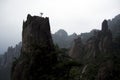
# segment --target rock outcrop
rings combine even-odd
[[[49,20],[46,16],[46,18],[37,16],[33,16],[29,15],[27,17],[27,21],[23,22],[23,26],[22,39],[22,51],[20,56],[19,59],[14,62],[12,69],[12,80],[45,80],[48,78],[45,76],[41,76],[44,75],[51,74],[51,65],[52,67],[57,60],[56,55],[51,51],[54,51],[54,48],[51,35],[50,28]]]
[[[109,19],[108,22],[108,27],[111,31],[113,35],[113,39],[119,36],[120,36],[120,14],[116,16],[112,19]]]
[[[89,58],[91,54],[93,58],[94,57],[95,58],[97,54],[102,53],[109,53],[112,47],[112,34],[110,30],[108,29],[108,25],[107,20],[104,20],[102,24],[102,29],[103,30],[94,32],[94,36],[93,36],[89,39],[88,40],[86,44],[86,50],[88,55],[89,53]]]
[[[13,48],[12,46],[10,47],[8,47],[8,49],[3,56],[1,60],[1,62],[0,66],[5,68],[6,67],[11,66],[11,65],[15,58],[18,58],[20,56],[20,52],[22,43],[21,42],[18,44]]]
[[[93,36],[96,35],[94,34],[100,30],[94,29],[89,32],[83,33],[82,33],[78,36],[80,36],[83,43],[84,44],[86,44],[87,40]]]
[[[100,38],[99,47],[100,50],[102,54],[103,51],[103,53],[107,53],[111,52],[112,46],[112,34],[110,30],[108,28],[108,24],[107,20],[104,20],[102,24],[102,31],[98,34],[101,34],[97,36]]]
[[[31,46],[35,45],[38,46],[36,45],[40,46],[42,42],[42,45],[47,45],[47,47],[49,50],[50,52],[52,50],[53,46],[53,45],[50,29],[49,20],[46,16],[46,18],[42,17],[34,16],[33,17],[29,14],[28,13],[27,20],[26,22],[23,22],[23,26],[22,39],[22,51],[26,53],[31,52],[33,48]]]
[[[112,59],[113,55],[112,57],[113,47],[112,34],[110,30],[108,28],[108,24],[107,20],[104,20],[102,24],[102,29],[100,31],[96,30],[93,32],[93,36],[91,36],[84,44],[81,40],[81,38],[78,38],[78,39],[74,41],[74,45],[71,49],[70,53],[69,53],[72,58],[75,59],[83,64],[83,68],[82,67],[81,72],[83,75],[81,75],[81,79],[86,80],[86,79],[93,80],[111,80],[108,78],[112,76],[110,75],[113,74],[113,69],[114,69],[113,67],[114,63]],[[87,65],[86,69],[84,70],[84,69],[84,67]],[[92,71],[94,72],[92,74],[91,70]],[[84,71],[84,74],[83,71],[82,73],[83,69]],[[90,75],[89,72],[91,72],[91,73]],[[86,75],[86,77],[83,76]]]
[[[78,37],[78,38],[74,40],[74,43],[69,53],[69,56],[78,61],[82,60],[84,50],[84,46],[82,42],[80,37]]]
[[[21,53],[21,50],[22,42],[21,42],[18,44],[13,48],[14,47],[9,47],[8,50],[3,54],[5,55],[0,55],[0,72],[1,76],[0,75],[0,80],[10,80],[10,77],[11,73],[10,75],[11,69],[12,64],[16,58],[17,59],[18,59]],[[77,34],[75,33],[71,35],[68,35],[64,36],[64,39],[62,36],[68,33],[65,31],[64,32],[66,33],[62,33],[61,38],[59,34],[58,36],[58,32],[57,34],[58,30],[55,34],[52,34],[53,39],[54,43],[55,44],[56,44],[61,48],[66,48],[67,46],[67,48],[72,46],[73,45],[73,41],[77,36]],[[62,30],[59,30],[60,35],[62,31],[63,32]],[[7,77],[2,77],[4,75],[9,76]],[[61,41],[62,38],[63,41]],[[25,22],[24,24],[26,24]]]
[[[74,41],[75,44],[74,45],[71,49],[70,54],[71,55],[72,54],[74,55],[70,56],[74,58],[76,55],[76,59],[81,59],[81,56],[79,55],[85,55],[84,58],[84,59],[88,58],[87,59],[91,58],[95,58],[97,54],[102,53],[107,53],[111,52],[112,46],[112,34],[110,30],[108,29],[108,25],[107,20],[104,20],[102,24],[102,28],[101,31],[97,30],[93,30],[91,33],[91,37],[90,38],[85,41],[87,42],[84,42],[82,41],[83,37],[85,37],[81,35],[80,37],[82,37],[82,39],[78,39],[81,41],[78,42]],[[84,47],[84,52],[83,50]]]
[[[10,46],[12,47],[8,47],[8,49],[2,57],[1,59],[0,68],[0,80],[10,80],[10,77],[11,67],[14,60],[19,57],[21,49],[21,42],[14,47]],[[5,76],[7,77],[4,77]]]
[[[102,53],[100,54],[105,53],[106,54],[112,51],[110,51],[112,48],[112,34],[110,30],[108,29],[108,25],[107,20],[104,20],[102,24],[102,30],[100,31],[95,31],[93,36],[90,38],[88,40],[85,46],[85,50],[87,55],[87,58],[95,58],[97,54],[99,54]]]

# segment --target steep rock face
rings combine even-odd
[[[104,53],[108,54],[107,53],[111,52],[112,46],[112,34],[110,30],[108,29],[108,25],[107,20],[104,20],[102,24],[102,29],[103,30],[94,32],[94,35],[90,38],[88,40],[85,46],[85,51],[87,52],[85,52],[87,56],[85,57],[88,58],[95,58],[97,54],[98,56],[99,53],[103,54]]]
[[[3,54],[5,55],[1,55],[0,58],[0,72],[1,76],[0,75],[0,80],[10,80],[10,75],[12,63],[14,62],[15,58],[17,59],[20,55],[21,54],[21,50],[22,42],[21,42],[18,44],[13,48],[14,47],[9,47],[8,50]],[[53,40],[56,45],[57,43],[60,48],[65,48],[67,46],[68,47],[69,45],[69,47],[74,44],[73,43],[74,39],[78,36],[76,35],[78,34],[74,33],[71,35],[67,35],[63,37],[65,38],[61,37],[58,37],[61,35],[56,35],[56,33],[54,34],[52,34]],[[64,32],[64,33],[61,34],[63,35],[67,34],[67,32],[60,30],[59,29],[59,33]],[[2,77],[4,75],[9,76],[7,77]],[[62,45],[64,46],[61,46],[61,41],[63,44]],[[63,41],[59,40],[62,39],[63,39]],[[24,24],[26,24],[25,22]],[[65,44],[66,43],[68,44]]]
[[[89,58],[87,59],[91,58],[95,58],[96,53],[100,52],[99,51],[99,41],[100,41],[98,36],[100,32],[99,30],[93,30],[89,33],[82,33],[79,37],[78,39],[74,40],[74,44],[70,50],[69,54],[72,58],[76,58],[76,60],[79,60],[84,61],[81,59],[84,59]],[[78,40],[80,41],[75,41]],[[75,56],[77,57],[74,57]]]
[[[20,54],[21,47],[22,43],[21,42],[14,47],[15,48],[11,47],[8,47],[7,53],[6,51],[1,60],[1,62],[0,66],[2,67],[6,67],[11,66],[11,65],[14,60],[14,58],[18,58]]]
[[[102,24],[102,30],[99,34],[101,35],[99,36],[98,34],[98,37],[100,37],[99,48],[101,52],[105,53],[109,53],[112,48],[112,34],[110,30],[108,28],[108,24],[107,20],[104,20]]]
[[[113,35],[113,38],[118,37],[120,34],[120,14],[116,16],[112,19],[108,20],[108,26],[110,27],[108,27],[111,31]]]
[[[76,59],[77,60],[82,61],[83,65],[82,69],[81,70],[82,76],[81,74],[81,79],[85,80],[89,79],[90,80],[111,80],[107,77],[111,77],[111,74],[113,74],[113,66],[114,64],[112,58],[112,49],[113,51],[112,46],[113,45],[112,38],[112,34],[110,30],[108,28],[108,24],[107,20],[104,20],[102,24],[102,29],[100,31],[96,30],[93,32],[93,36],[88,39],[85,43],[82,43],[81,39],[78,40],[80,41],[75,41],[75,43],[73,47],[72,46],[70,53],[68,53],[73,55],[70,55],[71,57]]]
[[[46,76],[41,76],[45,74],[50,74],[51,70],[51,66],[53,66],[57,59],[56,58],[55,54],[52,53],[53,50],[54,52],[54,50],[51,34],[50,30],[49,19],[47,18],[37,16],[33,16],[29,15],[27,17],[27,21],[23,22],[23,26],[22,39],[22,51],[20,56],[18,60],[15,61],[17,62],[14,62],[12,69],[12,80],[45,80],[47,79]],[[50,56],[51,55],[53,56]]]
[[[32,16],[28,14],[27,19],[27,21],[25,22],[23,22],[23,26],[22,39],[22,50],[23,52],[27,52],[27,53],[32,51],[31,45],[35,44],[40,45],[41,45],[41,43],[45,45],[48,45],[49,50],[52,50],[53,46],[53,44],[50,30],[49,19],[47,18],[40,17],[36,16],[32,17]]]
[[[83,55],[84,47],[83,45],[80,37],[78,37],[78,38],[74,40],[74,42],[73,46],[70,51],[69,54],[69,56],[78,61],[82,60]]]
[[[21,49],[21,42],[14,47],[9,47],[8,49],[2,57],[1,59],[0,68],[0,80],[10,80],[10,77],[11,67],[14,60],[19,57]],[[5,78],[5,76],[6,76],[6,77]]]
[[[93,36],[88,39],[85,45],[85,50],[86,56],[84,57],[88,59],[91,58],[95,58],[96,57],[96,53],[99,53],[99,47],[98,49],[99,39],[98,37],[99,31],[95,31]]]
[[[83,43],[86,44],[87,40],[96,34],[94,33],[99,31],[100,30],[94,29],[89,32],[85,33],[81,33],[79,36],[80,36]]]

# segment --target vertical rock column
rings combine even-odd
[[[32,16],[28,14],[27,19],[25,22],[23,22],[22,40],[22,46],[20,58],[16,61],[14,63],[12,69],[12,80],[46,80],[46,76],[44,75],[48,75],[52,73],[49,73],[52,71],[52,67],[55,63],[57,61],[56,56],[56,55],[52,53],[54,50],[53,42],[52,39],[50,30],[49,19],[47,18],[36,16]]]
[[[53,44],[50,30],[49,19],[47,18],[35,16],[32,17],[32,16],[28,14],[27,19],[27,21],[25,22],[23,22],[23,26],[22,39],[22,51],[26,53],[28,53],[32,51],[34,49],[32,48],[34,44],[34,46],[40,46],[42,45],[47,47],[45,48],[48,48],[50,52],[52,50],[53,46]]]

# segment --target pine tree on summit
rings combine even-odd
[[[41,18],[43,15],[43,13],[41,11],[40,14]]]

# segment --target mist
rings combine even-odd
[[[22,27],[23,20],[27,20],[26,19],[28,13],[32,15],[40,15],[40,11],[41,12],[45,13],[43,15],[45,18],[46,16],[50,18],[50,22],[52,34],[53,33],[60,29],[64,29],[70,34],[74,33],[74,32],[78,34],[85,32],[88,32],[93,29],[100,29],[101,25],[101,22],[105,19],[110,19],[114,18],[115,15],[119,14],[120,10],[120,4],[119,6],[120,1],[118,0],[78,0],[0,0],[0,54],[3,54],[6,50],[8,46],[16,46],[14,45],[21,41]]]

